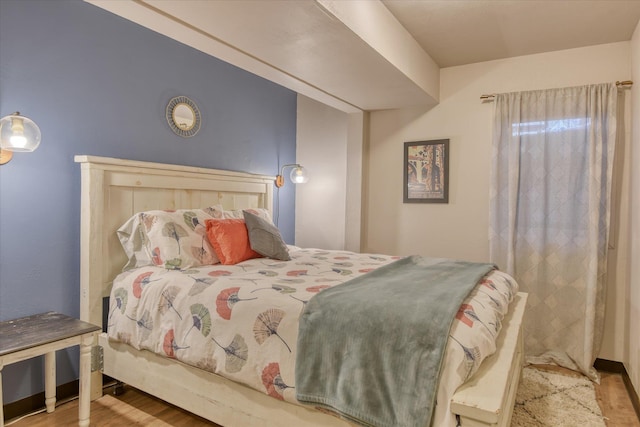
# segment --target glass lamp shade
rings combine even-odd
[[[308,182],[308,175],[307,171],[304,167],[300,165],[294,168],[293,168],[290,174],[290,178],[293,183],[297,184],[304,183]]]
[[[41,133],[39,127],[30,119],[17,113],[3,117],[0,121],[0,148],[4,150],[19,152],[32,152],[39,146],[41,139]]]
[[[292,168],[290,175],[290,180],[295,184],[307,183],[308,179],[308,174],[306,169],[302,165],[298,164],[287,164],[282,166],[280,170],[280,174],[276,176],[276,180],[275,183],[276,187],[280,188],[284,186],[285,182],[283,174],[284,170],[288,168]]]

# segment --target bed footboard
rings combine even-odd
[[[335,427],[354,427],[352,424],[330,415],[300,406],[275,399],[267,395],[214,374],[187,365],[176,360],[158,356],[148,351],[138,351],[125,344],[112,341],[104,333],[99,336],[99,344],[104,348],[104,369],[103,373],[107,375],[225,427],[289,426],[306,427],[320,426]]]
[[[506,427],[510,425],[515,402],[515,398],[523,366],[523,351],[522,322],[528,294],[518,293],[510,311],[503,321],[503,331],[498,338],[497,343],[498,351],[484,361],[475,376],[456,391],[451,402],[451,411],[460,416],[461,427],[492,426]]]

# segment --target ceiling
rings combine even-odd
[[[630,40],[640,18],[640,0],[553,0],[488,1],[484,0],[381,0],[384,4],[441,68],[545,52]]]
[[[300,0],[84,0],[293,90],[346,112],[433,105],[439,101],[439,68],[525,55],[630,40],[640,18],[640,0]]]

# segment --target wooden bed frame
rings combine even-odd
[[[88,156],[76,156],[75,161],[81,164],[82,182],[81,211],[81,319],[97,325],[103,325],[103,301],[109,294],[113,278],[119,273],[127,260],[114,231],[135,213],[153,209],[199,208],[219,204],[228,210],[255,207],[272,208],[274,177],[210,169]],[[226,427],[237,426],[351,426],[348,422],[313,409],[277,400],[259,392],[216,375],[186,365],[178,361],[161,357],[147,351],[138,351],[127,345],[110,341],[103,332],[96,343],[103,349],[103,370],[92,372],[91,395],[93,400],[102,396],[102,373]],[[460,416],[463,427],[486,426],[509,426],[523,362],[521,326],[527,295],[519,293],[503,323],[503,329],[498,339],[498,351],[484,361],[474,379],[460,387],[451,401],[452,411]]]

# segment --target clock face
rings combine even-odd
[[[12,151],[4,150],[0,150],[0,165],[3,164],[4,164],[10,161],[13,155],[13,153]]]

